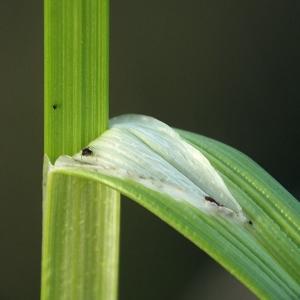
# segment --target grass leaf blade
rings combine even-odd
[[[274,180],[246,156],[226,146],[220,146],[218,142],[187,132],[179,131],[180,136],[166,125],[151,118],[132,115],[113,120],[111,129],[89,145],[92,152],[91,157],[81,157],[80,153],[72,158],[62,156],[50,170],[50,177],[65,174],[92,179],[108,185],[133,199],[165,221],[210,255],[253,291],[258,297],[266,299],[297,299],[300,293],[300,255],[297,231],[299,203]],[[230,205],[230,198],[224,198],[225,189],[216,184],[215,204],[206,199],[210,192],[208,185],[219,180],[213,172],[219,174],[230,194],[237,202],[241,211]],[[207,158],[215,172],[211,170],[208,164],[203,163],[202,154]],[[279,191],[273,204],[273,195],[270,191]],[[194,168],[186,168],[186,163],[196,166]],[[260,183],[252,184],[257,177]],[[245,176],[252,180],[245,182]],[[182,190],[176,190],[181,183]],[[160,180],[165,173],[165,181]],[[285,195],[290,195],[287,201]],[[296,212],[289,214],[296,208]],[[201,178],[197,181],[198,174]]]

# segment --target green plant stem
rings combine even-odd
[[[44,0],[45,14],[45,116],[44,137],[45,153],[53,163],[59,155],[76,153],[91,140],[100,135],[107,127],[108,120],[109,54],[109,0]],[[117,298],[118,272],[119,225],[120,202],[118,193],[101,184],[72,176],[54,174],[43,180],[47,183],[44,190],[42,270],[42,285],[41,296],[42,300],[71,299],[83,299],[112,300]]]
[[[61,154],[73,154],[77,152],[95,138],[107,128],[108,119],[109,67],[108,63],[109,57],[108,49],[109,33],[108,14],[108,0],[45,0],[45,129],[45,151],[52,162]]]

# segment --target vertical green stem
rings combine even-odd
[[[45,18],[45,122],[44,130],[45,136],[45,152],[53,164],[58,155],[75,153],[104,131],[107,127],[108,119],[109,67],[109,0],[44,0]],[[117,298],[120,202],[118,193],[98,183],[65,175],[50,174],[47,179],[44,196],[43,223],[42,282],[41,300],[71,299],[112,300]]]
[[[109,57],[109,5],[108,0],[45,0],[45,133],[45,150],[52,162],[61,154],[73,154],[96,137],[107,128],[108,117]]]

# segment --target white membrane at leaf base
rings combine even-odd
[[[222,178],[208,160],[200,151],[189,144],[184,140],[169,126],[151,117],[138,115],[125,115],[111,119],[110,129],[88,145],[89,149],[93,152],[92,155],[84,156],[80,153],[74,155],[72,160],[66,157],[60,157],[54,166],[61,167],[82,167],[111,176],[133,180],[148,188],[168,195],[178,201],[184,201],[207,213],[216,213],[231,216],[243,222],[246,220],[241,208],[226,186]],[[206,200],[205,197],[211,197],[220,205]]]

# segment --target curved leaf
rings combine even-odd
[[[49,167],[48,179],[64,174],[100,181],[118,190],[148,209],[181,233],[206,252],[253,291],[259,298],[272,299],[298,299],[300,294],[299,203],[264,171],[246,156],[227,146],[202,136],[179,130],[178,133],[163,123],[152,118],[143,116],[130,115],[120,117],[112,120],[110,129],[80,152],[72,157],[61,156],[54,165]]]

